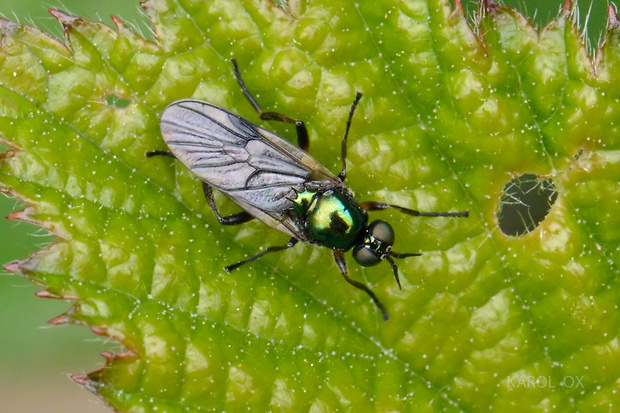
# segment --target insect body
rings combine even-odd
[[[451,213],[424,213],[397,206],[375,202],[358,203],[345,185],[347,137],[355,109],[361,97],[361,93],[357,94],[350,110],[342,144],[342,170],[337,177],[307,153],[309,143],[307,130],[304,123],[275,112],[264,112],[246,87],[234,60],[235,75],[244,94],[263,120],[275,120],[296,125],[299,147],[293,145],[275,134],[257,126],[245,119],[216,106],[197,100],[180,100],[169,105],[161,115],[160,125],[163,138],[170,150],[149,152],[146,156],[167,155],[178,159],[202,180],[206,199],[220,223],[226,225],[240,224],[255,218],[291,236],[290,240],[286,245],[270,247],[238,263],[224,267],[229,272],[268,253],[293,247],[298,241],[319,245],[332,249],[336,264],[347,282],[368,294],[381,311],[384,319],[389,320],[387,312],[375,294],[365,284],[349,278],[343,252],[353,248],[353,257],[361,266],[373,266],[385,259],[392,265],[395,279],[400,287],[397,267],[393,259],[421,255],[416,253],[398,254],[391,250],[395,238],[393,229],[387,222],[376,220],[369,224],[367,211],[393,208],[414,216],[468,216],[468,211]],[[219,190],[243,208],[242,212],[228,216],[221,216],[213,199],[212,188]]]

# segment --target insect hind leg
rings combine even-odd
[[[227,216],[222,216],[219,212],[218,208],[213,197],[212,189],[210,185],[203,181],[203,190],[206,198],[209,205],[213,211],[220,224],[225,225],[236,225],[244,223],[254,219],[254,216],[245,211]]]
[[[298,242],[297,238],[292,237],[286,245],[277,246],[273,246],[269,247],[262,251],[246,259],[234,264],[227,266],[224,268],[227,273],[229,273],[234,270],[245,264],[253,261],[259,258],[268,253],[284,250],[295,246]]]
[[[246,98],[259,115],[261,120],[273,120],[295,125],[298,139],[298,145],[303,151],[308,152],[309,148],[309,138],[306,126],[303,121],[296,120],[278,112],[264,112],[255,98],[247,88],[239,70],[238,65],[235,59],[231,59],[234,69],[235,76],[239,84],[242,91]]]
[[[176,159],[176,158],[171,152],[163,150],[157,150],[153,151],[150,151],[145,153],[146,158],[150,158],[156,156],[166,156]]]

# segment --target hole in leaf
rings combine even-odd
[[[542,220],[546,217],[557,198],[558,193],[551,179],[547,178],[542,179],[533,174],[524,174],[508,182],[503,189],[503,193],[500,199],[500,207],[497,216],[500,229],[504,234],[512,236],[517,236],[525,234],[535,229]]]
[[[124,108],[128,106],[132,102],[128,99],[121,98],[114,94],[110,94],[106,99],[107,104],[114,106],[117,108]]]

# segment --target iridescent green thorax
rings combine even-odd
[[[318,244],[334,249],[346,250],[352,247],[359,239],[366,227],[367,219],[366,211],[354,200],[342,194],[331,190],[323,192],[308,191],[301,192],[294,201],[295,205],[294,209],[303,221],[308,235]]]
[[[299,216],[303,219],[307,213],[308,210],[318,192],[314,191],[305,190],[305,191],[298,193],[296,198],[293,200],[294,204],[294,210],[297,214]]]

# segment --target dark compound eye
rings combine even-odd
[[[376,220],[371,223],[368,228],[368,234],[375,239],[380,242],[392,246],[394,242],[395,238],[393,229],[387,222]]]
[[[393,244],[395,238],[393,229],[389,224],[383,221],[377,220],[371,223],[368,227],[366,236],[362,244],[355,247],[353,251],[353,258],[362,266],[373,266],[381,262]]]
[[[381,262],[383,260],[375,252],[370,249],[368,245],[363,244],[354,248],[352,255],[356,262],[360,265],[364,267],[373,266]]]

